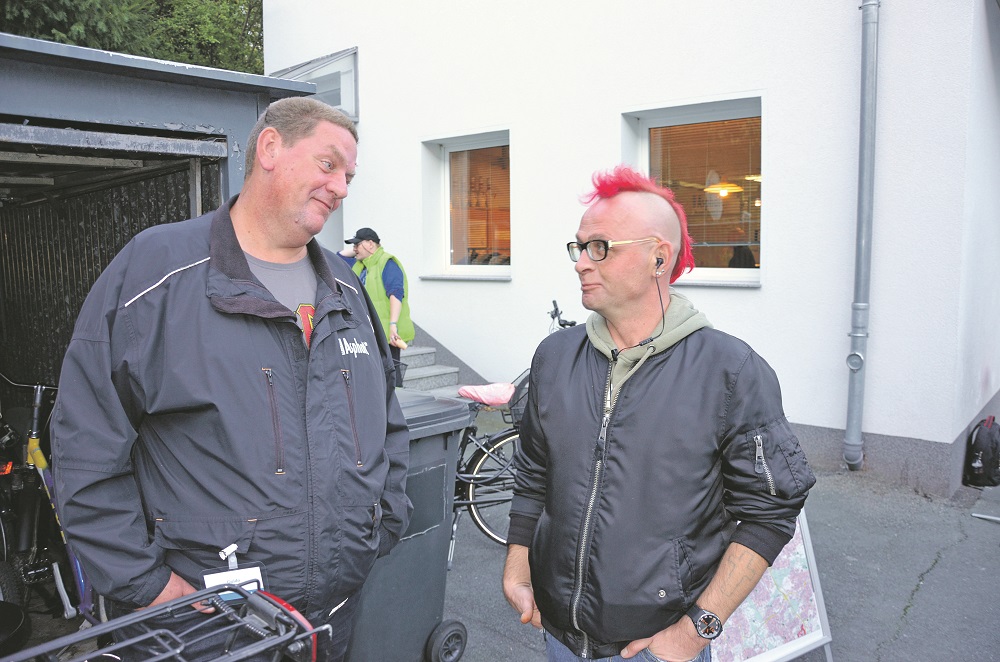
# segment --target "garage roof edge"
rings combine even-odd
[[[0,32],[0,57],[16,58],[25,61],[87,69],[107,73],[192,85],[235,90],[266,90],[279,96],[309,95],[315,93],[315,83],[304,82],[143,57],[40,40]]]

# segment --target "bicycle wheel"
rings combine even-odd
[[[474,523],[487,537],[501,545],[506,545],[509,522],[509,510],[513,492],[515,472],[513,461],[514,455],[519,445],[519,433],[515,430],[509,430],[489,440],[484,447],[475,453],[467,466],[472,479],[467,486],[466,495],[469,502],[467,509]]]
[[[0,601],[7,602],[20,606],[24,606],[25,589],[18,572],[12,565],[4,561],[0,561]]]

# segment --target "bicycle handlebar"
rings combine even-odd
[[[557,322],[560,328],[568,328],[576,325],[576,321],[570,320],[564,320],[562,317],[562,312],[559,308],[556,300],[552,300],[553,308],[549,313],[550,318]]]

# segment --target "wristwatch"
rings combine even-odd
[[[715,613],[705,610],[694,604],[686,613],[692,620],[696,629],[698,636],[705,639],[712,640],[718,637],[721,633],[723,628],[721,620]]]

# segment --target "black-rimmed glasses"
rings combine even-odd
[[[654,237],[632,240],[610,240],[596,239],[581,243],[579,242],[568,242],[567,249],[570,258],[573,262],[577,262],[584,251],[592,261],[603,261],[607,256],[608,252],[612,247],[629,244],[642,243],[660,240]]]

